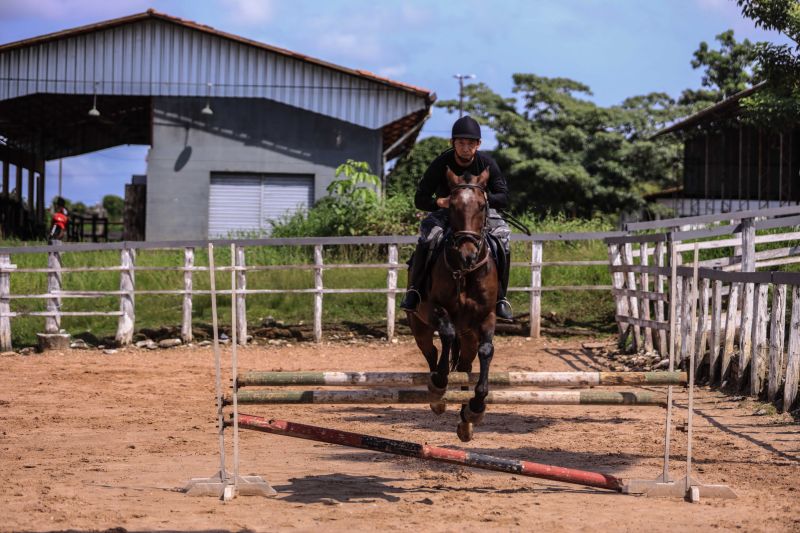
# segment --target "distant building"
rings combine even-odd
[[[141,206],[128,206],[125,210],[146,212],[145,235],[147,240],[201,239],[254,231],[269,232],[269,220],[307,206],[324,196],[337,166],[348,159],[367,161],[375,172],[382,175],[386,162],[406,152],[414,143],[436,97],[432,92],[362,71],[347,68],[215,30],[209,27],[151,11],[0,46],[0,137],[0,158],[3,162],[3,185],[0,198],[13,198],[10,174],[15,176],[18,192],[26,174],[31,174],[27,196],[38,221],[44,218],[44,161],[86,153],[123,144],[149,144],[146,179],[137,179]]]
[[[657,135],[680,133],[684,135],[683,182],[681,186],[650,196],[650,199],[674,209],[679,217],[797,204],[800,200],[800,181],[797,174],[800,169],[800,137],[797,126],[783,130],[759,128],[739,123],[740,100],[760,90],[763,85],[757,85],[734,95],[714,105],[661,130]]]

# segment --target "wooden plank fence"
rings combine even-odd
[[[659,234],[627,235],[607,239],[620,331],[620,342],[624,344],[632,333],[633,348],[650,350],[646,334],[660,331],[672,322],[676,333],[671,342],[678,357],[677,363],[685,368],[692,356],[695,360],[695,369],[705,376],[710,384],[775,403],[785,411],[792,409],[797,399],[800,376],[800,273],[757,271],[761,269],[800,263],[800,248],[795,241],[800,240],[800,232],[794,230],[800,222],[796,215],[800,210],[797,205],[780,208],[735,214],[716,215],[629,225],[627,230],[645,230],[684,227],[684,222],[707,223],[734,220],[733,224]],[[675,289],[663,302],[674,296],[675,315],[662,318],[657,306],[663,303],[661,298],[653,298],[659,291],[644,274],[669,275],[661,262],[653,269],[648,258],[655,242],[677,254]],[[699,261],[698,250],[716,250],[733,248],[732,255]],[[681,266],[682,253],[695,251],[690,265]],[[756,245],[784,243],[788,246],[756,251]],[[652,349],[667,358],[667,346],[660,343]],[[655,304],[656,321],[642,320]],[[756,235],[757,230],[773,230],[788,227],[788,231]],[[643,328],[641,343],[633,328],[636,324]],[[633,307],[631,298],[638,298],[640,306]],[[764,218],[760,215],[779,215],[783,218]],[[627,246],[633,249],[617,258]],[[660,255],[653,250],[654,259]]]
[[[0,350],[12,350],[11,336],[12,318],[40,316],[45,318],[45,333],[59,332],[62,316],[94,316],[117,317],[118,323],[115,339],[121,345],[130,343],[136,330],[135,299],[137,295],[174,295],[182,297],[180,337],[185,342],[192,342],[193,295],[209,294],[208,290],[194,288],[193,275],[198,272],[208,272],[209,267],[196,264],[196,250],[206,249],[209,241],[172,241],[168,242],[130,242],[87,244],[64,244],[53,246],[29,246],[0,248]],[[221,240],[210,241],[218,248],[234,245],[232,266],[215,266],[216,272],[234,272],[236,309],[236,335],[241,345],[247,342],[247,298],[252,295],[269,294],[313,294],[313,331],[316,342],[322,340],[324,295],[329,294],[384,294],[386,298],[387,338],[394,337],[396,318],[396,295],[406,290],[398,285],[398,271],[408,267],[399,261],[399,245],[416,243],[417,237],[407,236],[299,238]],[[544,242],[601,240],[610,236],[620,236],[621,232],[593,233],[546,233],[531,235],[512,235],[512,240],[530,243],[530,261],[512,262],[512,267],[530,269],[530,285],[509,287],[509,292],[524,292],[529,294],[529,335],[537,339],[541,334],[541,296],[544,291],[609,290],[609,285],[542,286],[542,269],[554,266],[571,266],[580,267],[606,265],[606,261],[543,261]],[[304,246],[313,248],[313,263],[294,265],[246,265],[246,249],[271,246]],[[324,272],[328,270],[374,268],[387,270],[386,288],[331,288],[324,285]],[[300,270],[313,270],[313,287],[294,289],[261,288],[248,285],[247,274],[251,272]],[[386,245],[386,263],[364,263],[346,264],[325,262],[324,248],[341,245]],[[74,272],[119,272],[119,290],[79,291],[64,289],[62,276]],[[65,253],[103,251],[117,250],[121,261],[118,266],[92,266],[64,267],[62,257]],[[136,272],[170,272],[182,272],[182,287],[168,290],[145,290],[136,287]],[[183,266],[136,266],[137,250],[176,250],[183,253]],[[109,296],[119,297],[119,310],[62,311],[62,300],[74,298],[97,298]],[[39,273],[47,275],[47,292],[43,294],[21,294],[12,292],[14,275]],[[47,268],[18,268],[12,262],[12,257],[21,254],[47,254]],[[21,299],[40,299],[46,302],[46,311],[13,310],[11,302]],[[218,290],[217,294],[231,294],[231,290]]]

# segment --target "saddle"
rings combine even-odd
[[[425,299],[430,289],[432,281],[430,274],[432,268],[439,256],[444,250],[452,231],[448,229],[435,247],[429,250],[425,259],[426,263],[423,276],[425,281],[419,289],[420,293],[421,299]],[[490,252],[499,272],[504,272],[506,257],[500,240],[487,232],[486,238]],[[416,253],[413,253],[407,263],[410,270],[412,262],[416,260]]]

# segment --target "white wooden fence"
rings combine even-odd
[[[182,295],[181,336],[184,342],[192,341],[193,296],[211,292],[194,288],[194,273],[208,272],[209,267],[196,265],[195,250],[207,248],[208,241],[173,241],[169,242],[132,242],[0,248],[0,350],[11,350],[13,319],[20,317],[44,316],[44,332],[49,333],[59,332],[62,317],[75,316],[119,317],[115,340],[120,344],[130,343],[136,327],[135,298],[139,295]],[[313,294],[313,337],[319,342],[322,338],[324,294],[386,294],[387,337],[391,339],[394,335],[396,319],[396,294],[405,290],[398,287],[398,271],[407,267],[399,259],[398,245],[416,243],[416,237],[396,236],[375,237],[345,237],[321,238],[222,240],[212,241],[217,248],[234,245],[232,265],[214,267],[217,272],[235,272],[237,312],[237,337],[242,344],[247,340],[247,296],[263,294]],[[541,293],[545,291],[610,290],[610,285],[580,286],[542,286],[542,269],[553,266],[572,266],[579,267],[605,265],[605,260],[543,262],[543,243],[550,241],[600,241],[606,237],[622,235],[621,231],[601,233],[556,233],[512,236],[512,240],[524,242],[530,248],[530,260],[526,262],[512,262],[512,267],[529,269],[530,283],[525,286],[510,287],[508,291],[529,293],[530,337],[541,336]],[[265,246],[302,246],[313,247],[314,264],[274,265],[246,265],[245,252],[247,248]],[[336,269],[361,269],[366,268],[386,269],[386,288],[331,288],[324,285],[324,271]],[[314,271],[314,287],[292,289],[248,286],[247,272],[300,270]],[[324,247],[341,245],[386,245],[387,262],[346,264],[324,262]],[[75,291],[64,287],[62,275],[74,272],[119,272],[119,290]],[[63,254],[71,252],[90,252],[118,250],[120,255],[119,266],[91,266],[63,267]],[[136,272],[183,272],[183,287],[167,290],[152,290],[137,288]],[[136,251],[147,249],[183,251],[183,266],[137,266]],[[97,298],[115,296],[119,298],[119,310],[63,311],[61,305],[63,298]],[[42,294],[22,294],[13,292],[13,277],[22,273],[47,275],[47,292]],[[48,254],[47,268],[16,268],[11,259],[20,254]],[[12,308],[12,302],[21,299],[37,299],[46,301],[46,311],[27,311]],[[231,290],[218,290],[217,294],[231,294]]]
[[[769,218],[776,215],[793,215],[798,212],[797,206],[776,209],[693,218],[713,222],[734,219],[733,224],[709,228],[647,235],[629,235],[607,239],[621,344],[632,334],[634,346],[639,349],[654,350],[667,357],[669,346],[663,339],[664,333],[672,327],[672,346],[680,364],[685,367],[693,354],[697,371],[705,370],[710,384],[748,393],[754,397],[763,397],[789,411],[797,398],[800,367],[800,272],[759,272],[755,270],[800,263],[800,231],[794,231],[800,223],[800,217]],[[732,249],[732,254],[722,257],[699,261],[700,250]],[[787,295],[790,291],[792,298],[789,332],[786,331]],[[757,252],[757,245],[785,243],[788,245]],[[674,280],[670,293],[664,294],[663,283],[667,276]],[[666,301],[673,305],[668,321],[664,319],[663,310]],[[757,235],[756,230],[774,230],[787,227],[789,231]],[[660,223],[671,229],[678,227],[673,220]],[[687,252],[693,252],[689,263],[682,258]],[[655,332],[659,337],[657,346],[650,338]],[[656,320],[651,320],[649,315],[653,306]],[[651,254],[656,265],[648,265]]]

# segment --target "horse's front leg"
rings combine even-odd
[[[461,414],[462,422],[465,426],[464,430],[459,426],[459,437],[463,440],[471,438],[472,432],[467,430],[473,424],[478,424],[482,421],[485,414],[486,406],[485,400],[488,395],[489,389],[489,374],[491,362],[494,354],[493,338],[494,330],[494,316],[482,326],[481,331],[478,352],[480,371],[478,381],[475,387],[475,392],[474,396],[467,404],[462,406]]]
[[[436,329],[438,330],[442,346],[441,353],[435,371],[432,371],[429,381],[428,386],[429,391],[439,397],[445,394],[447,389],[450,366],[450,354],[456,338],[455,332],[455,328],[447,312],[443,309],[437,308],[435,312],[437,318]],[[435,402],[430,404],[430,406],[434,413],[439,414],[443,413],[446,407],[445,402]]]

